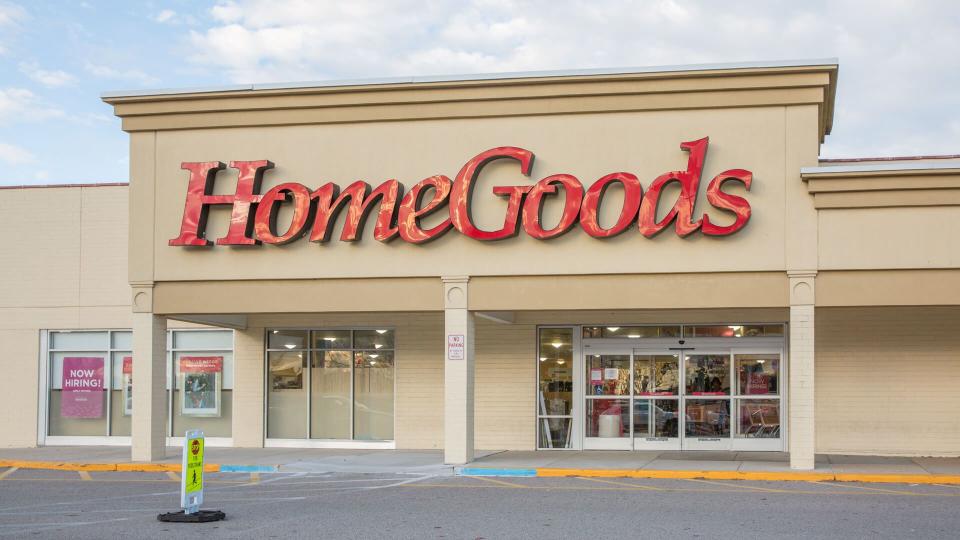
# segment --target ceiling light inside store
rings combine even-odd
[[[272,333],[274,334],[278,334],[279,331],[277,330],[273,330]]]
[[[374,344],[375,349],[379,349],[383,347],[383,345],[381,344]]]
[[[607,331],[608,330],[612,332],[615,332],[619,330],[621,328],[619,327],[607,327]]]
[[[543,362],[547,360],[547,357],[540,357],[540,361]]]
[[[323,338],[325,341],[332,342],[336,341],[337,338],[328,336]]]
[[[370,354],[369,357],[372,358],[377,358],[380,356],[377,354]]]
[[[636,339],[642,337],[638,334],[628,334],[627,338]]]
[[[288,344],[284,344],[284,347],[288,349],[292,349],[296,347],[296,345],[295,344],[287,343]]]
[[[386,329],[377,329],[376,332],[382,335],[389,331]]]
[[[559,365],[563,365],[565,364],[565,360],[559,359],[561,360],[557,360],[557,364]]]
[[[764,364],[765,362],[765,360],[763,359],[758,359],[757,363],[758,362],[760,364]]]
[[[558,341],[556,341],[550,344],[553,346],[553,347],[558,349],[562,347],[563,345],[563,343]]]
[[[370,361],[370,365],[376,365],[377,362],[372,360]]]

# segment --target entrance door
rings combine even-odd
[[[632,365],[632,353],[628,350],[615,350],[607,352],[596,352],[585,355],[586,376],[585,417],[585,428],[584,449],[609,449],[628,450],[632,448],[632,430],[631,391],[633,378]]]
[[[633,348],[628,344],[584,343],[585,392],[584,401],[584,449],[632,450],[746,450],[783,451],[784,437],[782,429],[782,344],[758,344],[752,346],[732,347],[714,340],[689,343],[682,349],[670,350],[670,344],[651,344],[650,348]]]
[[[633,434],[634,450],[660,450],[679,449],[682,420],[680,413],[680,399],[681,377],[678,353],[663,351],[653,352],[634,350],[633,359],[634,384],[633,389]]]
[[[683,369],[684,375],[683,409],[684,413],[684,435],[682,448],[693,450],[728,450],[732,449],[731,438],[731,356],[729,351],[702,352],[698,350],[694,353],[685,353]]]

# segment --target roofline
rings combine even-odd
[[[802,176],[823,174],[821,175],[827,175],[843,173],[855,173],[911,171],[960,170],[960,161],[955,162],[943,163],[898,163],[862,165],[837,166],[815,167],[803,167],[800,172]]]
[[[960,159],[960,154],[947,154],[945,155],[932,155],[900,156],[871,157],[853,158],[823,158],[819,159],[819,163],[850,163],[873,162],[898,161],[936,160],[945,160],[950,159],[955,160]]]
[[[820,59],[807,59],[678,65],[561,70],[467,74],[400,77],[275,83],[265,83],[182,88],[107,91],[100,94],[101,99],[206,93],[235,92],[263,90],[300,89],[428,83],[536,78],[541,78],[659,73],[676,73],[700,71],[717,71],[741,69],[782,68],[796,67],[838,66],[839,62],[838,58],[822,58]]]
[[[103,182],[101,183],[78,183],[56,184],[35,184],[13,185],[0,185],[0,190],[27,189],[69,188],[109,187],[124,186],[129,186],[129,182]]]

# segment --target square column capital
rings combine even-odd
[[[443,284],[444,304],[444,309],[468,309],[468,292],[469,276],[445,276],[440,278]]]
[[[789,279],[790,295],[790,306],[807,305],[815,305],[815,279],[818,271],[813,270],[797,270],[795,271],[786,271]]]

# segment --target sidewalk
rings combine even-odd
[[[776,452],[674,452],[580,451],[478,451],[478,457],[470,464],[459,468],[444,464],[442,450],[353,450],[341,449],[223,448],[209,447],[206,452],[207,470],[213,472],[398,473],[444,476],[456,474],[470,476],[554,476],[733,479],[781,481],[837,481],[960,484],[960,458],[920,458],[834,455],[818,455],[814,472],[790,470],[788,454]],[[169,447],[165,458],[153,463],[132,463],[128,447],[71,446],[16,449],[0,449],[0,468],[21,468],[100,471],[179,471],[181,448]]]

